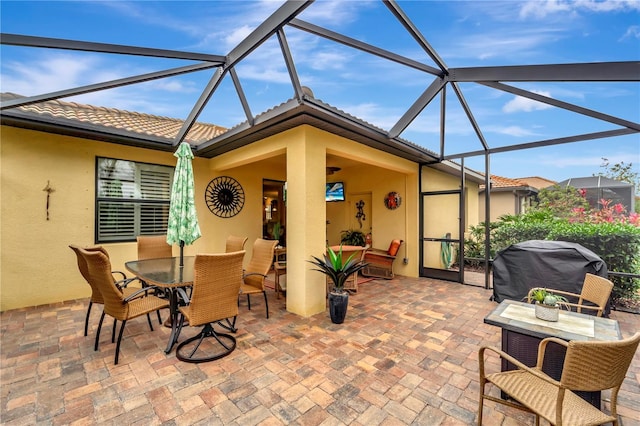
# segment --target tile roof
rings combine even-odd
[[[490,175],[493,190],[496,190],[510,188],[522,188],[520,189],[530,188],[530,185],[527,184],[527,182],[517,179],[508,178],[500,176],[494,175]],[[483,191],[486,185],[480,185],[480,190]]]
[[[179,119],[122,110],[111,108],[95,106],[58,100],[52,100],[18,107],[16,109],[23,112],[50,116],[57,119],[64,119],[82,122],[122,130],[136,134],[170,139],[174,138],[182,127],[184,121]],[[212,139],[226,132],[226,128],[212,124],[195,122],[184,140],[195,145]],[[10,93],[1,93],[2,101],[23,97],[23,96]]]
[[[557,184],[557,182],[552,180],[537,176],[530,177],[520,177],[515,179],[524,182],[530,186],[539,189],[545,188]]]

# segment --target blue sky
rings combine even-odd
[[[448,67],[485,66],[640,60],[640,0],[531,1],[401,1],[397,2]],[[225,55],[283,2],[279,1],[1,1],[0,6],[1,31],[7,33],[200,52]],[[288,27],[284,31],[303,85],[310,87],[319,99],[385,129],[389,130],[431,82],[433,77]],[[187,61],[1,46],[0,91],[32,95],[186,65]],[[471,83],[459,85],[490,147],[496,147],[611,129],[615,126]],[[492,155],[491,173],[507,177],[539,176],[558,181],[571,177],[589,176],[600,171],[603,156],[611,162],[633,163],[635,172],[640,172],[640,134]],[[380,1],[340,1],[318,0],[301,13],[298,18],[435,67],[424,51]],[[185,119],[212,74],[205,71],[67,99],[79,102]],[[517,83],[513,85],[635,122],[640,121],[640,86],[639,82],[615,83]],[[242,61],[237,70],[253,114],[260,113],[293,97],[293,89],[275,36]],[[446,155],[482,148],[452,91],[447,91]],[[231,127],[246,119],[230,79],[226,77],[198,120]],[[439,102],[432,102],[401,136],[430,150],[439,151]],[[484,158],[465,159],[467,166],[484,171]]]

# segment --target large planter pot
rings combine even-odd
[[[337,324],[342,324],[344,321],[347,312],[349,293],[347,292],[342,293],[330,292],[328,296],[329,303],[329,307],[330,315],[332,323]]]
[[[555,322],[558,321],[559,311],[559,305],[553,306],[536,303],[535,306],[535,316],[540,319],[547,321]]]

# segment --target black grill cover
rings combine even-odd
[[[579,244],[561,241],[531,240],[512,245],[505,249],[498,252],[493,262],[493,297],[495,301],[500,302],[505,299],[517,300],[521,301],[525,299],[530,289],[534,287],[544,287],[580,294],[586,273],[607,277],[607,267],[604,261],[594,253]]]

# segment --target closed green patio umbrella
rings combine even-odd
[[[167,234],[167,244],[179,243],[180,247],[180,266],[183,266],[183,248],[185,244],[190,245],[201,236],[195,205],[194,194],[194,180],[192,164],[193,154],[190,146],[187,142],[182,142],[174,154],[178,158],[171,192]]]

